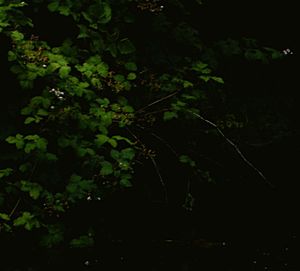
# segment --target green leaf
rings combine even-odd
[[[110,152],[111,157],[116,160],[119,160],[120,158],[120,152],[118,150],[112,149]]]
[[[114,58],[118,56],[117,55],[118,52],[116,44],[113,42],[111,43],[107,46],[107,49],[111,54]]]
[[[86,19],[89,23],[93,23],[93,20],[87,12],[81,12],[82,15],[84,19]]]
[[[14,52],[10,51],[8,53],[8,61],[13,61],[17,59],[17,56]]]
[[[14,31],[12,31],[11,34],[11,38],[16,42],[20,41],[24,39],[24,35],[18,31],[16,30]]]
[[[211,78],[211,76],[206,76],[202,75],[204,76],[200,76],[200,80],[201,79],[206,82],[208,82]]]
[[[83,38],[82,39],[90,37],[89,36],[89,32],[88,28],[84,25],[78,25],[79,29],[79,35],[76,37],[79,39]]]
[[[31,80],[22,80],[19,82],[22,89],[29,89],[33,88],[33,81]]]
[[[70,10],[69,6],[60,6],[58,9],[60,14],[65,16],[69,16],[70,14]]]
[[[15,144],[17,149],[22,149],[24,146],[24,140],[22,135],[21,134],[17,134],[15,137],[11,136],[10,136],[7,138],[6,139],[7,142],[11,144]]]
[[[68,76],[71,70],[71,67],[67,66],[62,66],[59,70],[59,74],[60,78],[64,79],[65,78]]]
[[[183,80],[183,87],[186,88],[192,87],[195,85],[191,82],[186,80]]]
[[[122,160],[123,161],[119,161],[119,166],[121,170],[129,171],[128,170],[130,169],[130,165],[128,161]]]
[[[59,6],[59,1],[55,1],[51,2],[50,4],[48,4],[47,8],[48,6],[49,11],[54,12],[58,10]]]
[[[60,64],[55,62],[51,62],[47,67],[47,72],[50,74],[57,70],[57,69],[61,67],[61,66]]]
[[[121,83],[125,81],[125,79],[124,75],[118,74],[117,74],[113,76],[114,80],[116,80],[116,81]]]
[[[97,147],[100,147],[101,146],[109,140],[109,137],[103,134],[98,134],[100,135],[96,135],[96,137],[95,142]]]
[[[33,117],[27,117],[24,122],[24,124],[29,124],[33,122],[35,122],[35,118]]]
[[[99,23],[105,24],[109,22],[111,19],[112,15],[112,11],[110,5],[106,2],[101,2],[101,9],[102,13],[98,19]]]
[[[111,163],[107,161],[103,161],[102,163],[101,161],[101,165],[102,167],[100,171],[100,174],[104,176],[109,175],[113,173],[113,167]]]
[[[129,188],[132,187],[132,184],[129,178],[122,178],[120,181],[120,186],[125,188]]]
[[[30,142],[26,144],[24,149],[25,153],[27,153],[28,154],[36,148],[36,143],[34,143]]]
[[[118,48],[121,54],[130,54],[134,52],[135,52],[135,47],[132,42],[128,39],[127,38],[125,39],[120,40],[118,44]]]
[[[97,88],[101,88],[102,87],[102,83],[101,83],[100,79],[96,78],[92,78],[91,81],[92,86],[93,86]]]
[[[111,138],[108,140],[108,143],[110,143],[110,145],[114,148],[118,147],[117,146],[117,141],[115,139]]]
[[[93,180],[83,180],[81,176],[74,174],[70,177],[70,180],[67,186],[66,185],[66,190],[68,193],[68,197],[70,201],[74,202],[78,199],[83,199],[87,194],[88,193],[92,191],[96,188],[96,186]]]
[[[224,80],[220,77],[213,76],[210,78],[218,83],[223,84],[224,84]]]
[[[128,138],[118,135],[116,135],[111,138],[118,140],[123,140],[127,142],[128,144],[132,145],[133,144]]]
[[[76,147],[76,152],[79,157],[84,157],[85,156],[87,152],[85,148],[79,147],[77,149]]]
[[[283,57],[283,53],[280,51],[276,50],[272,48],[266,47],[263,48],[270,53],[271,53],[271,58],[275,60],[275,59],[279,59]]]
[[[55,154],[51,153],[46,153],[46,156],[47,160],[52,161],[57,161],[58,159],[58,158]]]
[[[39,184],[26,181],[22,181],[20,182],[21,186],[20,189],[25,192],[29,192],[30,197],[31,197],[35,200],[39,198],[40,195],[43,190],[43,189]]]
[[[121,153],[121,157],[124,159],[128,160],[132,160],[134,158],[135,154],[135,152],[133,148],[126,148],[122,150]]]
[[[245,57],[249,60],[259,60],[263,62],[263,63],[267,63],[267,61],[268,61],[266,56],[261,50],[255,49],[247,49],[245,53]]]
[[[4,169],[1,169],[0,172],[0,179],[4,177],[6,177],[10,175],[12,175],[10,174],[14,171],[13,170],[12,168],[8,168]]]
[[[36,145],[38,149],[42,151],[46,151],[48,142],[47,141],[46,139],[42,138],[38,138],[36,141]]]
[[[176,112],[169,111],[165,111],[163,117],[164,121],[166,121],[170,120],[174,118],[178,118],[178,116]]]
[[[0,213],[0,219],[7,221],[11,220],[10,219],[9,215],[8,215],[4,213]]]
[[[136,63],[132,62],[129,62],[125,63],[125,69],[129,71],[137,71],[137,67]]]
[[[49,113],[47,113],[49,112],[44,109],[38,109],[37,114],[37,115],[42,116],[48,116]]]
[[[103,62],[99,63],[96,67],[97,73],[101,76],[105,78],[108,76],[108,65],[106,63]]]
[[[25,162],[27,163],[22,164],[19,166],[19,170],[23,173],[27,171],[31,168],[31,164],[29,162]]]
[[[197,62],[197,63],[193,65],[192,70],[202,73],[203,70],[207,68],[208,64],[201,62]]]
[[[92,236],[84,235],[78,238],[74,239],[71,240],[70,243],[71,248],[81,248],[92,247],[94,244],[94,240]]]
[[[136,75],[136,74],[132,72],[128,74],[127,77],[128,80],[135,80],[137,76]]]
[[[46,235],[42,236],[40,244],[45,247],[50,248],[60,243],[64,240],[64,233],[63,228],[59,225],[47,225],[48,232]]]
[[[13,226],[24,226],[24,228],[30,231],[31,230],[34,228],[39,228],[40,226],[40,224],[38,220],[29,212],[23,212],[21,216],[14,220]]]
[[[58,146],[64,148],[70,146],[72,144],[72,140],[69,139],[64,137],[59,137],[57,140]]]
[[[189,164],[191,167],[195,167],[196,165],[196,164],[189,156],[185,155],[181,155],[179,158],[179,161],[183,163]]]

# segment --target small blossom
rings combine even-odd
[[[282,51],[284,55],[286,55],[291,54],[292,56],[293,52],[291,49],[287,48]]]

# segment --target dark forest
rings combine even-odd
[[[296,5],[293,1],[277,2],[272,1],[160,0],[43,0],[21,1],[0,0],[0,63],[1,67],[0,128],[0,271],[75,270],[176,270],[180,271],[297,270],[296,258],[299,253],[299,199],[297,185],[299,179],[298,160],[300,149],[299,136],[298,75],[297,62],[299,45],[298,40]]]

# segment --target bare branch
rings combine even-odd
[[[190,110],[187,111],[191,113],[193,113],[192,114],[211,126],[216,129],[221,136],[234,148],[243,161],[255,171],[256,171],[261,178],[271,187],[274,188],[274,185],[270,182],[267,179],[260,170],[253,165],[244,155],[240,150],[236,144],[228,138],[225,135],[219,127],[214,123],[200,115]]]
[[[11,212],[10,211],[9,217],[13,217],[12,216],[16,210],[19,204],[21,199],[19,198],[16,203],[14,207]]]
[[[157,174],[159,178],[161,184],[163,188],[165,199],[166,205],[168,202],[168,200],[166,187],[165,183],[160,173],[159,169],[155,160],[151,155],[150,158],[153,164]]]
[[[153,102],[142,108],[136,111],[136,113],[138,113],[142,111],[143,111],[149,107],[150,107],[165,100],[170,98],[176,95],[179,91],[176,91],[172,93]]]
[[[148,132],[153,136],[159,140],[168,147],[173,154],[174,154],[178,159],[179,155],[171,145],[164,139],[155,133],[150,131],[147,131],[148,130],[144,127],[140,125],[136,125],[136,126]]]
[[[168,203],[168,200],[166,186],[164,181],[161,175],[158,167],[156,162],[154,158],[151,155],[149,156],[151,160],[156,172],[158,176],[163,189],[165,198],[165,202]],[[131,135],[146,149],[146,147],[140,139],[127,127],[126,128]]]

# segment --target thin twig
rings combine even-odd
[[[161,184],[163,188],[165,200],[165,203],[168,204],[168,199],[166,187],[165,183],[160,173],[159,169],[155,160],[151,155],[150,158],[153,164],[157,174],[159,178]]]
[[[172,93],[153,102],[142,108],[136,111],[136,113],[138,113],[142,111],[143,111],[149,107],[150,107],[165,100],[170,98],[177,94],[180,91],[176,91]]]
[[[28,179],[30,181],[31,181],[33,176],[40,161],[39,159],[37,160],[36,160],[32,170]]]
[[[21,199],[19,198],[11,212],[10,211],[9,217],[13,217],[12,216],[17,208],[19,204]]]
[[[214,123],[209,120],[206,119],[199,114],[196,113],[190,110],[187,111],[191,113],[200,119],[211,126],[216,129],[221,136],[235,149],[238,154],[247,165],[251,167],[254,171],[256,171],[259,175],[270,187],[275,188],[273,184],[267,180],[267,179],[260,170],[253,165],[243,154],[235,143],[225,136],[221,129]]]
[[[165,108],[160,110],[149,112],[148,113],[141,115],[143,116],[146,117],[144,116],[156,114],[163,112],[168,111],[171,109],[169,108]]]
[[[168,199],[167,194],[165,182],[163,180],[159,170],[156,162],[154,158],[151,155],[149,156],[154,166],[156,172],[158,176],[160,181],[165,195],[164,194],[165,198],[165,202],[168,203]],[[131,135],[146,149],[146,147],[140,139],[127,127],[126,128]]]
[[[179,155],[171,145],[164,139],[155,133],[153,132],[148,131],[150,134],[159,140],[168,147],[173,154],[174,154],[178,159]],[[142,130],[146,130],[146,128],[140,125],[135,125],[138,127],[142,129]]]

